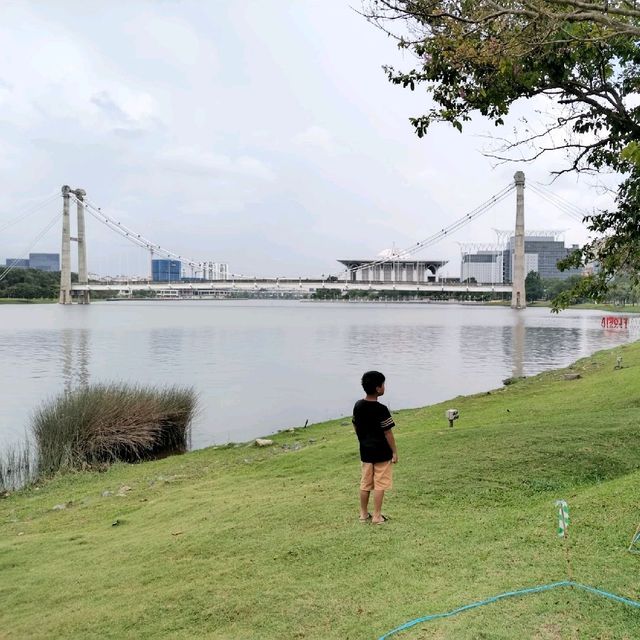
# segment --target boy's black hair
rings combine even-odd
[[[383,385],[385,381],[385,376],[381,372],[375,371],[367,371],[362,375],[361,383],[363,388],[366,393],[372,395],[376,393],[377,388]]]

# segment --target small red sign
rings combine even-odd
[[[605,328],[628,329],[628,317],[608,316],[604,316],[601,321],[601,326]]]

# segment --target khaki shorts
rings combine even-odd
[[[372,463],[362,462],[362,471],[360,489],[364,491],[379,490],[388,490],[392,488],[392,461]]]

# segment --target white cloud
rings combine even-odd
[[[204,66],[210,69],[219,67],[218,53],[209,41],[200,37],[195,24],[191,24],[173,10],[167,16],[152,11],[137,11],[123,26],[123,30],[129,37],[138,58],[153,63],[160,63],[164,68],[173,67],[183,73]]]
[[[109,90],[105,89],[98,91],[89,97],[89,102],[96,107],[99,112],[98,118],[101,119],[106,116],[107,120],[119,125],[139,129],[151,129],[158,124],[158,109],[152,96],[147,93],[132,90],[125,86],[119,85],[112,85]]]
[[[339,151],[339,147],[331,133],[326,129],[317,125],[312,125],[294,137],[295,144],[305,147],[310,147],[314,149],[319,149],[328,153],[334,153]]]
[[[160,152],[159,159],[163,165],[172,170],[189,174],[217,175],[221,174],[256,179],[268,182],[274,181],[276,176],[272,169],[259,159],[247,156],[241,156],[234,158],[227,155],[204,151],[195,147],[184,147]]]

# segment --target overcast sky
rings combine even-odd
[[[403,249],[449,225],[508,184],[516,170],[525,170],[527,181],[547,183],[549,170],[561,162],[547,157],[533,165],[497,165],[481,154],[495,128],[480,119],[461,134],[443,124],[419,141],[407,119],[423,112],[429,100],[423,91],[409,92],[388,83],[381,65],[410,66],[411,56],[397,52],[394,42],[362,18],[343,0],[302,0],[86,1],[4,2],[0,25],[0,170],[4,178],[0,209],[0,226],[66,185],[85,188],[89,199],[113,217],[161,245],[193,259],[227,262],[235,273],[266,275],[316,275],[339,272],[338,258],[369,258],[392,246]],[[104,274],[148,274],[148,253],[129,245],[94,219],[88,219],[89,271]],[[459,276],[459,242],[495,242],[494,228],[514,227],[515,195],[451,238],[422,252],[420,258],[450,260],[442,273]],[[0,233],[0,258],[21,256],[61,206],[59,199]],[[527,191],[526,226],[530,229],[566,229],[566,244],[583,242],[587,235],[581,225]],[[608,199],[593,187],[595,180],[571,177],[554,184],[553,191],[586,209],[605,205]],[[59,252],[60,228],[58,224],[31,250]],[[516,122],[513,118],[499,135],[508,136]],[[522,105],[517,112],[535,116],[530,105]]]

